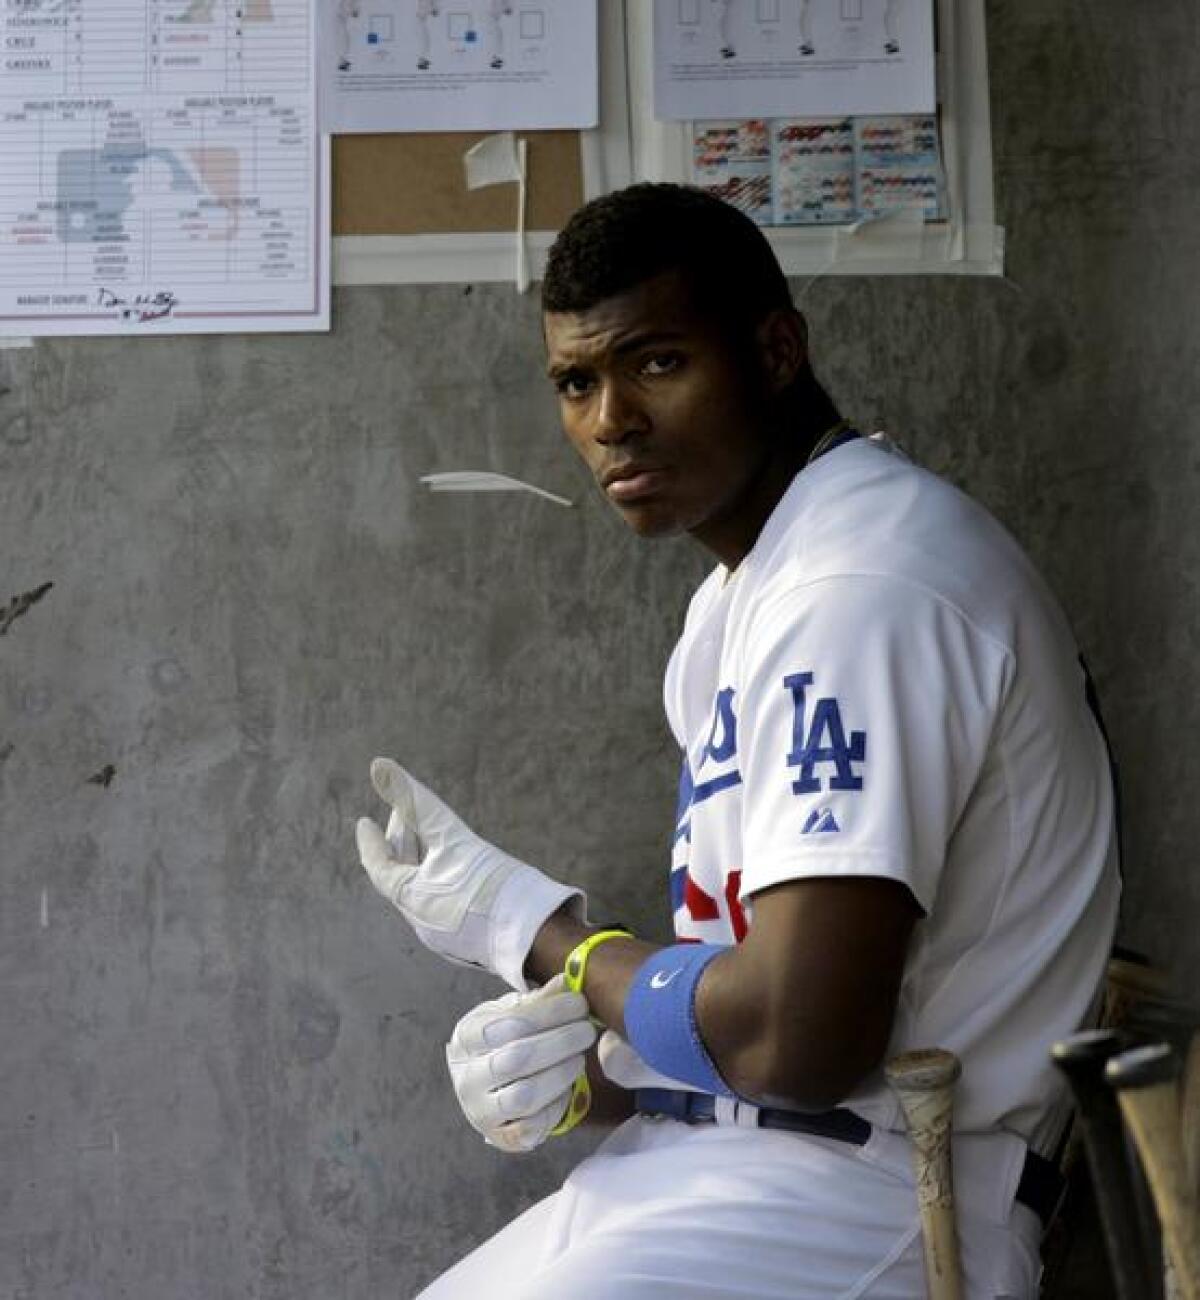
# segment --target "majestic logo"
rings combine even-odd
[[[863,778],[855,772],[853,764],[865,762],[866,736],[865,731],[852,731],[847,739],[838,701],[835,697],[818,698],[814,703],[809,721],[807,705],[807,688],[813,684],[813,673],[804,671],[783,678],[783,687],[791,692],[794,712],[792,748],[787,757],[787,765],[798,769],[798,775],[791,785],[795,794],[818,793],[824,787],[816,769],[826,766],[832,767],[827,788],[832,791],[853,791],[863,789]]]
[[[840,827],[831,809],[825,807],[814,809],[807,818],[801,832],[802,836],[817,833],[834,833],[839,831]]]

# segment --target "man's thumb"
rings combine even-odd
[[[356,840],[360,859],[376,890],[394,904],[399,906],[399,892],[417,871],[417,867],[399,862],[393,855],[382,829],[371,818],[363,817],[356,822]]]
[[[414,825],[416,821],[411,780],[408,773],[393,759],[377,756],[370,765],[371,782],[376,791],[407,824]]]

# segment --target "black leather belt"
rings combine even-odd
[[[750,1126],[804,1133],[863,1146],[871,1136],[872,1124],[849,1109],[841,1108],[819,1113],[810,1113],[746,1106],[746,1119],[739,1118],[736,1122]],[[1028,1150],[1014,1199],[1036,1212],[1045,1228],[1053,1216],[1063,1192],[1064,1180],[1056,1164],[1032,1150]],[[635,1109],[643,1115],[669,1117],[688,1124],[714,1123],[717,1119],[717,1098],[709,1094],[665,1089],[642,1089],[634,1091]]]

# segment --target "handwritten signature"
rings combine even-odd
[[[98,290],[98,305],[105,308],[117,308],[122,319],[145,323],[169,317],[179,302],[172,291],[161,290],[153,293],[139,293],[131,299],[125,298],[103,287]]]

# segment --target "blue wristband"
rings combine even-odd
[[[657,951],[639,968],[627,993],[623,1014],[628,1040],[646,1063],[663,1074],[716,1095],[734,1098],[735,1094],[721,1078],[701,1039],[695,1017],[695,992],[707,964],[729,948],[706,944],[677,944]]]

